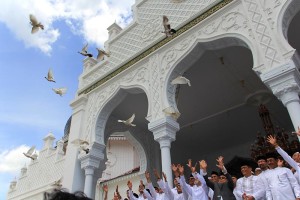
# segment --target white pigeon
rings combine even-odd
[[[93,55],[87,52],[88,48],[88,43],[82,48],[81,52],[77,52],[80,54],[84,56],[93,57]]]
[[[86,153],[87,155],[89,152],[89,143],[86,141],[82,141],[80,144],[80,149]]]
[[[164,109],[163,110],[164,113],[168,116],[170,116],[175,119],[178,119],[181,114],[181,113],[177,111],[171,106],[169,107],[168,107]]]
[[[107,52],[102,49],[96,48],[98,51],[97,60],[104,60],[104,56],[110,57],[108,56],[110,56],[110,52]]]
[[[63,177],[62,177],[58,180],[53,182],[53,184],[51,184],[52,186],[59,187],[59,188],[62,187],[62,181]]]
[[[37,158],[34,156],[33,155],[35,148],[35,146],[32,146],[25,154],[23,151],[23,154],[27,157],[33,159],[31,160],[35,160]]]
[[[43,31],[44,30],[44,26],[39,22],[37,20],[35,16],[31,14],[29,15],[30,19],[30,23],[32,26],[31,34],[32,32],[32,34],[36,33],[39,29],[40,27]]]
[[[64,88],[52,88],[52,89],[55,93],[60,95],[61,96],[62,96],[66,93],[67,89],[68,88],[62,87]]]
[[[163,25],[165,30],[162,32],[165,33],[167,37],[171,37],[172,35],[176,33],[176,30],[172,29],[171,28],[169,21],[169,20],[164,14],[163,17]]]
[[[50,82],[56,82],[54,79],[52,70],[51,67],[48,71],[47,77],[44,78]]]
[[[171,81],[171,84],[175,85],[176,84],[189,84],[187,85],[191,86],[190,80],[189,80],[186,78],[182,76],[178,76],[178,77]]]
[[[131,126],[135,126],[137,125],[133,124],[132,123],[135,117],[135,114],[133,114],[129,119],[125,120],[118,120],[118,122],[121,122],[125,124],[126,125]]]

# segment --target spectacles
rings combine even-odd
[[[226,179],[226,177],[222,177],[221,175],[220,179]]]

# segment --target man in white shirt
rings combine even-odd
[[[267,192],[266,190],[267,199],[278,200],[300,200],[300,187],[295,177],[292,173],[290,169],[283,167],[278,167],[278,159],[277,154],[273,153],[270,153],[266,155],[266,156],[269,169],[265,175],[266,179],[268,183]]]
[[[264,185],[262,181],[258,176],[254,176],[252,173],[252,168],[250,163],[249,162],[245,162],[241,164],[241,172],[243,175],[243,177],[239,178],[236,183],[236,186],[234,190],[234,194],[237,200],[245,200],[243,199],[252,200],[260,200],[265,198],[265,192]]]

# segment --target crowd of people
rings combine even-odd
[[[128,188],[126,197],[122,198],[117,187],[114,193],[113,200],[300,200],[300,153],[296,152],[291,156],[280,147],[277,143],[276,137],[269,135],[266,140],[275,147],[276,152],[256,157],[257,168],[253,170],[252,163],[248,162],[244,162],[240,164],[240,168],[242,176],[240,178],[229,174],[224,164],[224,159],[221,155],[216,159],[219,172],[213,170],[209,176],[207,171],[208,165],[204,159],[193,164],[190,158],[186,165],[176,164],[171,165],[174,176],[174,188],[171,188],[167,181],[166,175],[162,172],[162,178],[157,170],[153,170],[153,175],[157,178],[157,183],[153,184],[150,178],[150,174],[147,170],[145,173],[146,184],[141,180],[136,192],[133,191],[132,184],[130,180],[127,183]],[[104,195],[103,200],[107,200],[108,186],[104,184],[103,189]],[[77,198],[68,198],[69,199],[79,199],[90,200],[89,198],[81,196]],[[56,198],[48,197],[47,200],[66,199],[66,198]],[[190,174],[187,181],[184,174]],[[56,195],[63,195],[57,191]],[[300,129],[297,134],[300,134]]]

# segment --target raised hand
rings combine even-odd
[[[222,170],[224,166],[224,157],[223,156],[219,156],[216,160],[218,163],[216,166]]]
[[[127,183],[127,185],[130,191],[131,189],[132,191],[132,182],[129,180]]]
[[[155,169],[153,170],[155,177],[158,179],[156,180],[160,180],[161,179],[159,174],[157,170]]]
[[[207,164],[205,160],[201,160],[200,162],[199,160],[200,169],[202,169],[206,171],[207,167]]]
[[[118,191],[118,184],[116,187],[116,193],[120,193]]]
[[[275,137],[271,135],[270,134],[267,138],[267,141],[272,145],[276,147],[278,146],[277,141]]]
[[[148,183],[152,182],[151,181],[150,177],[150,173],[147,171],[145,171],[145,177]],[[142,180],[141,179],[141,181],[142,181]]]
[[[179,176],[179,172],[177,166],[175,164],[171,164],[173,165],[170,167],[172,167],[172,171],[173,171],[175,177],[178,177]]]
[[[108,191],[108,186],[107,185],[103,185],[103,187],[102,188],[105,193],[109,192]]]
[[[165,173],[163,171],[162,174],[165,182],[167,182],[167,178]]]
[[[177,167],[181,176],[182,175],[184,174],[184,166],[183,166],[179,164],[178,163]]]
[[[192,161],[190,158],[188,161],[187,167],[188,165],[192,173],[195,173],[196,172],[196,168],[197,162],[196,162],[195,166],[192,166]]]

